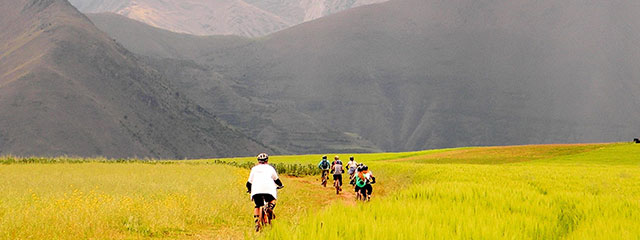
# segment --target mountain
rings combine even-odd
[[[202,48],[197,54],[181,52],[176,54],[187,58],[219,75],[219,79],[242,84],[240,95],[263,101],[277,101],[293,112],[301,113],[340,132],[352,133],[373,143],[382,150],[396,151],[477,145],[496,145],[571,142],[627,141],[640,133],[640,126],[633,121],[640,117],[640,81],[640,70],[636,67],[640,61],[640,6],[633,1],[592,1],[456,0],[448,1],[426,0],[395,0],[388,2],[355,8],[286,29],[260,39],[245,41],[238,46],[228,47],[214,39],[211,43],[222,48]],[[120,35],[116,32],[105,30],[134,52],[138,52],[131,39],[142,36]],[[165,48],[178,50],[182,47],[168,44]],[[160,39],[146,39],[150,43],[164,41]]]
[[[195,36],[184,34],[178,34],[149,26],[143,23],[115,14],[106,14],[87,14],[99,28],[129,38],[126,44],[140,54],[154,57],[144,58],[146,62],[162,72],[181,92],[206,109],[247,135],[252,136],[283,153],[305,154],[328,152],[376,152],[381,150],[374,145],[356,134],[335,130],[326,124],[292,108],[292,103],[275,99],[265,99],[248,94],[253,88],[246,83],[225,77],[219,71],[214,71],[211,66],[206,65],[206,61],[193,61],[200,57],[202,53],[217,52],[224,53],[230,49],[241,48],[255,41],[251,39],[233,36]]]
[[[148,24],[157,27],[180,33],[186,33],[198,35],[233,35],[253,37],[262,36],[300,23],[318,18],[350,8],[368,4],[383,2],[388,0],[193,0],[171,1],[136,0],[115,0],[111,1],[97,0],[71,0],[72,4],[84,13],[100,13],[105,12],[116,13]]]
[[[180,94],[161,73],[142,63],[135,56],[99,30],[84,16],[65,0],[5,0],[0,3],[0,124],[0,154],[55,156],[60,155],[122,157],[195,158],[221,156],[249,156],[270,148],[249,138],[217,120],[213,115]]]

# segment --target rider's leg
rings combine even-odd
[[[252,199],[253,199],[255,204],[254,213],[254,223],[257,225],[255,226],[259,225],[260,211],[260,207],[264,205],[264,201],[262,195],[263,194],[258,194],[254,195]]]
[[[266,200],[267,204],[266,208],[268,213],[270,214],[272,218],[275,218],[275,213],[274,215],[273,211],[276,205],[276,200],[272,195],[268,194],[265,197],[265,202]]]
[[[275,209],[276,205],[276,201],[275,199],[271,201],[267,204],[267,208],[271,211],[273,211]]]
[[[366,200],[367,196],[366,193],[367,189],[366,191],[366,186],[362,187],[360,189],[360,195],[363,200]]]
[[[365,187],[366,191],[367,191],[367,195],[366,195],[368,199],[369,199],[372,193],[372,186],[369,184],[368,183]]]
[[[254,224],[258,225],[259,218],[260,216],[259,217],[260,213],[260,209],[261,208],[257,207],[255,208],[254,209],[254,215],[253,213],[254,220]]]

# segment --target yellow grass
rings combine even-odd
[[[286,187],[280,191],[274,227],[258,234],[252,232],[252,204],[243,187],[249,170],[214,164],[210,160],[176,161],[165,164],[135,162],[113,163],[95,162],[73,163],[15,163],[0,165],[0,239],[120,239],[143,238],[182,239],[235,239],[250,238],[285,239],[589,239],[640,239],[640,144],[590,144],[586,145],[549,145],[446,149],[405,153],[355,154],[356,159],[368,164],[377,178],[372,202],[356,204],[346,192],[339,198],[329,188],[320,187],[317,176],[299,178],[282,176]],[[272,162],[316,164],[321,155],[273,156]],[[224,159],[250,162],[253,158]],[[340,154],[344,161],[350,154]]]

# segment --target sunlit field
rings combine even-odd
[[[134,238],[251,239],[255,238],[278,239],[596,239],[640,239],[640,145],[620,143],[613,144],[519,146],[446,149],[404,153],[354,154],[355,158],[369,165],[377,179],[372,200],[366,203],[357,203],[348,192],[337,197],[330,189],[320,187],[317,176],[295,177],[282,176],[285,187],[280,193],[273,227],[257,234],[252,232],[252,204],[244,186],[248,173],[248,169],[213,163],[214,159],[146,163],[141,161],[114,163],[93,162],[77,163],[7,163],[0,166],[0,239],[66,239],[89,238],[127,239]],[[272,156],[273,163],[317,164],[321,155]],[[224,161],[253,162],[253,158],[224,159]],[[345,162],[350,154],[338,154]]]

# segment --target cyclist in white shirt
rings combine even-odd
[[[350,156],[350,160],[347,164],[347,167],[348,173],[350,176],[350,182],[352,182],[352,180],[356,172],[357,165],[358,165],[356,161],[355,161],[353,156]],[[352,184],[354,184],[353,182]]]
[[[268,164],[268,155],[265,153],[261,153],[257,156],[258,164],[252,168],[246,185],[248,190],[251,194],[251,199],[255,202],[254,215],[254,220],[257,225],[258,223],[260,211],[260,207],[264,206],[264,203],[267,202],[266,210],[272,212],[276,205],[277,193],[277,189],[284,187],[278,176],[275,168]]]

